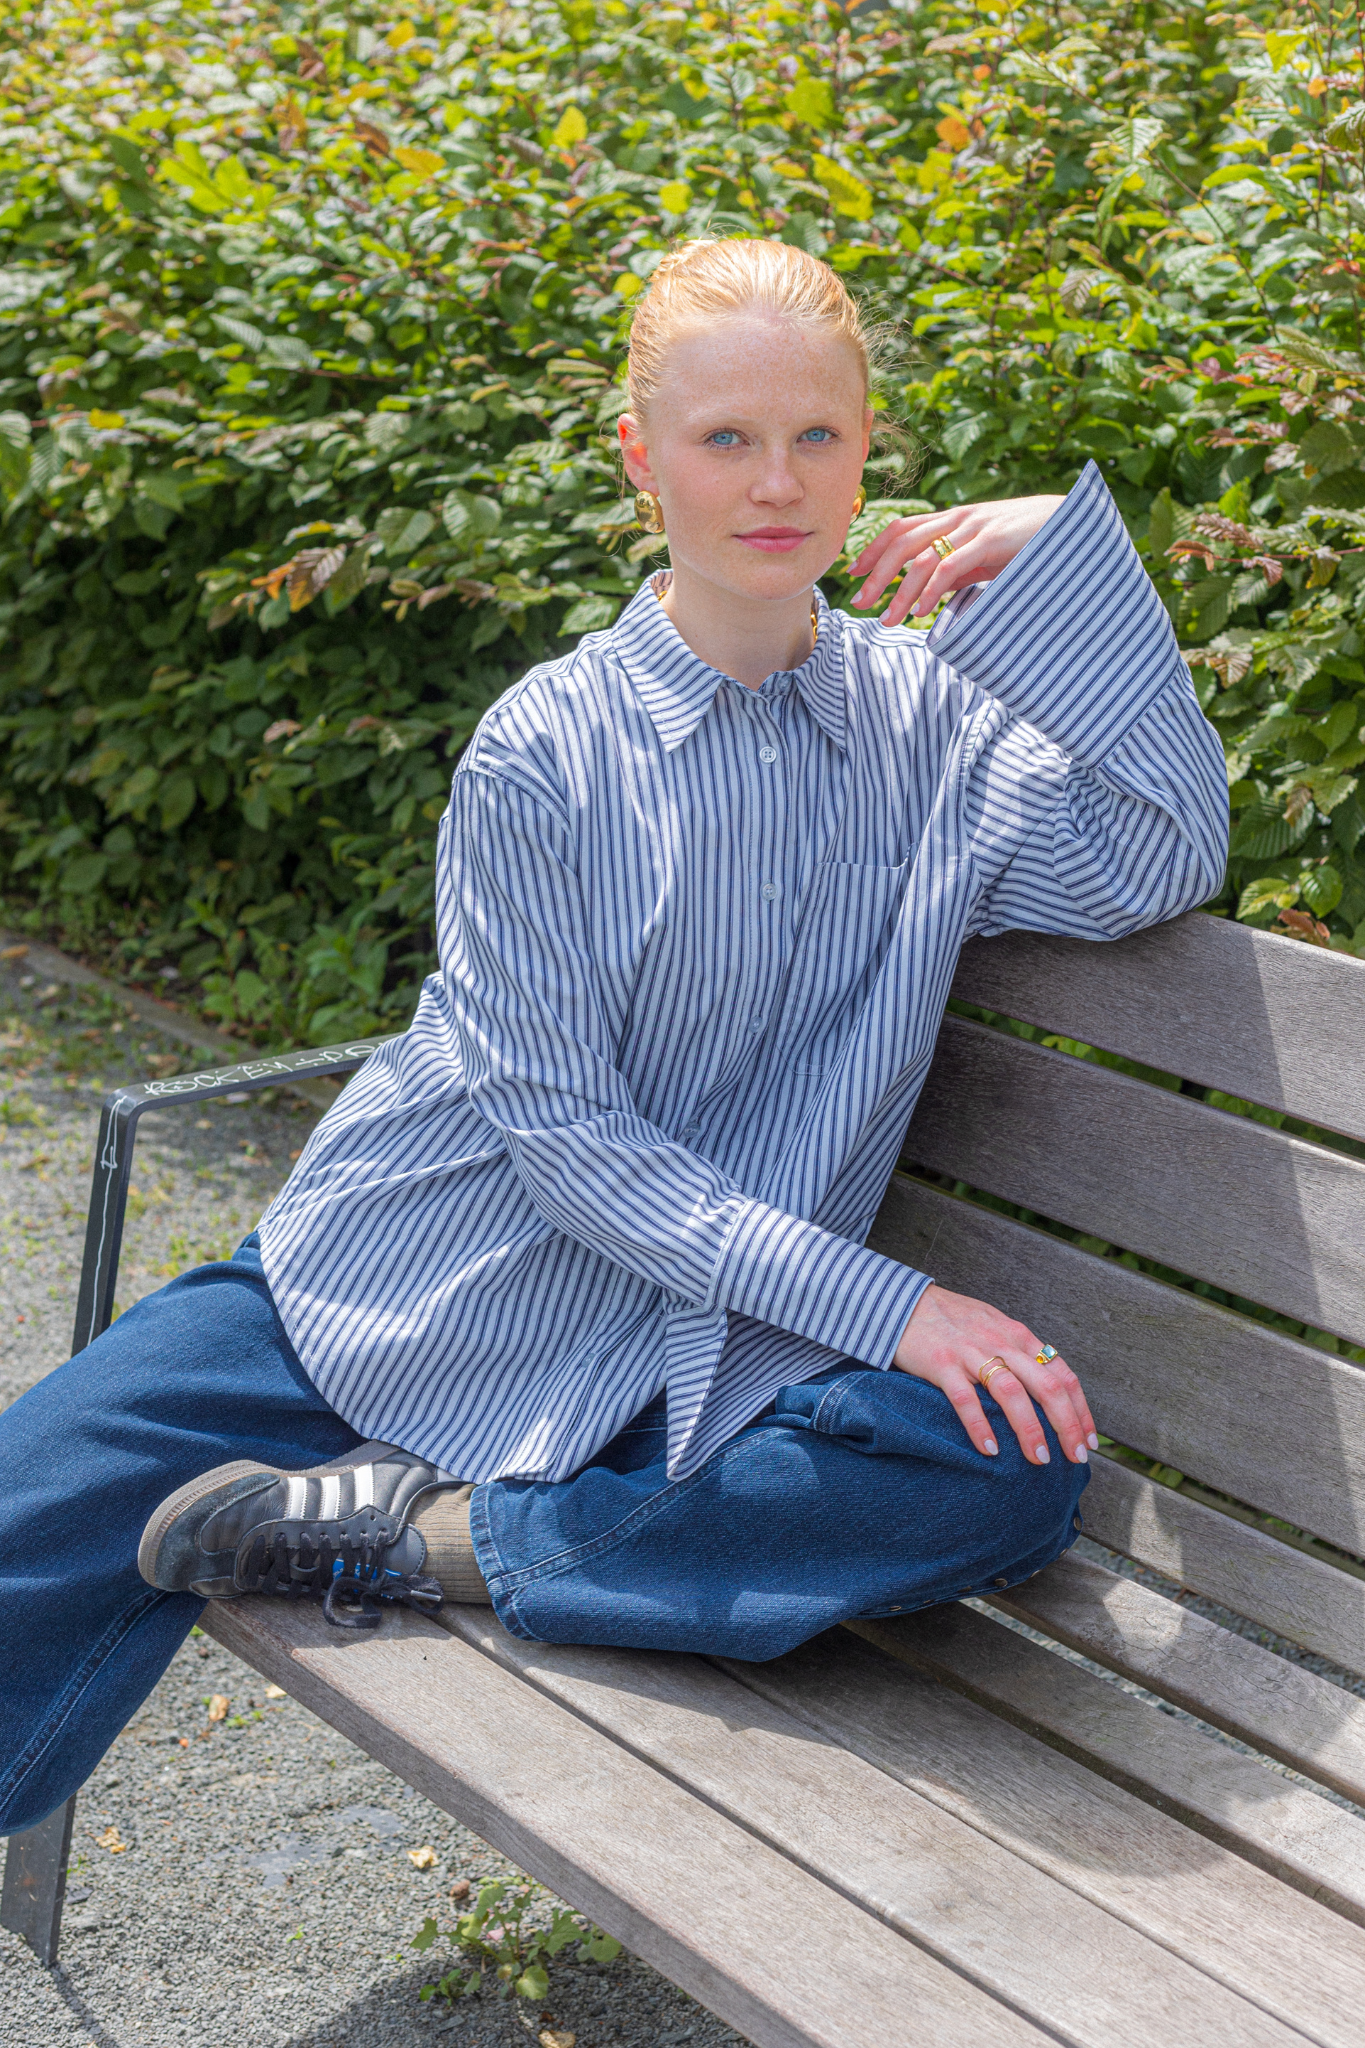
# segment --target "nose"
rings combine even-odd
[[[780,509],[789,507],[801,499],[805,493],[786,451],[775,450],[760,464],[759,473],[750,486],[750,497],[753,502]]]

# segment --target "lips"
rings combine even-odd
[[[811,536],[807,531],[788,527],[768,526],[733,536],[743,544],[764,552],[782,553],[791,551]]]

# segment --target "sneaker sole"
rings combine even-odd
[[[290,1475],[252,1461],[235,1461],[210,1470],[178,1489],[159,1505],[145,1527],[138,1549],[138,1569],[145,1582],[161,1590],[181,1593],[206,1580],[232,1576],[234,1559],[226,1554],[211,1557],[198,1547],[198,1533],[213,1512]],[[216,1597],[234,1597],[234,1588]]]

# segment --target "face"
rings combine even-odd
[[[756,312],[685,332],[673,342],[646,422],[624,415],[618,425],[627,474],[636,488],[652,491],[661,501],[672,563],[737,596],[781,601],[804,591],[833,564],[844,544],[867,453],[871,420],[859,358],[850,344],[820,329]]]

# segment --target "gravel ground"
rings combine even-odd
[[[560,1959],[541,2005],[476,1998],[451,2007],[418,1999],[434,1972],[409,1944],[429,1914],[453,1921],[452,1886],[520,1875],[504,1859],[290,1699],[268,1697],[263,1679],[205,1638],[192,1638],[91,1779],[78,1806],[60,1967],[44,1972],[22,1941],[0,1929],[0,2045],[12,2048],[392,2048],[439,2040],[445,2048],[502,2048],[575,2034],[579,2048],[739,2048],[741,2038],[641,1962],[624,1955],[608,1967]],[[53,984],[0,954],[0,1407],[68,1356],[100,1095],[113,1083],[205,1063],[130,1016],[108,993]],[[123,1308],[191,1265],[225,1254],[253,1226],[318,1114],[284,1092],[146,1114],[140,1126],[118,1300]],[[435,1863],[418,1869],[408,1852],[432,1849]],[[221,1719],[207,1717],[215,1694],[229,1702]]]

